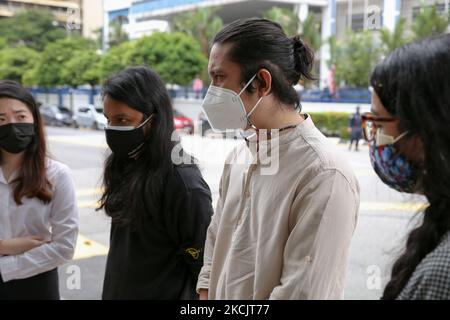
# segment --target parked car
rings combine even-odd
[[[347,88],[343,87],[338,89],[332,96],[328,88],[320,89],[307,89],[298,92],[302,101],[307,102],[319,102],[326,103],[330,102],[345,103],[365,103],[369,104],[371,100],[371,95],[370,91],[366,88]]]
[[[67,108],[49,104],[41,104],[39,108],[45,124],[51,126],[71,126],[73,123],[73,116],[71,111]]]
[[[193,134],[194,130],[194,126],[193,121],[192,119],[187,117],[176,110],[173,111],[174,115],[174,127],[176,130],[180,130],[185,132],[189,134]]]
[[[301,91],[299,93],[301,100],[301,101],[308,102],[331,102],[332,98],[331,94],[327,88],[323,89],[309,89]]]
[[[107,123],[107,119],[105,117],[103,113],[103,109],[104,108],[92,105],[86,105],[88,106],[79,107],[76,111],[74,117],[74,124],[75,128],[82,127],[90,128],[96,130],[100,130],[104,129]]]

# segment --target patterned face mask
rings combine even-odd
[[[372,166],[379,177],[386,185],[400,192],[411,193],[416,192],[418,179],[417,168],[396,150],[394,144],[406,135],[408,132],[404,133],[395,139],[391,136],[385,135],[380,132],[380,128],[377,131],[376,139],[370,142],[370,158]]]

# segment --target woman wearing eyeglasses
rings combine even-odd
[[[370,80],[373,89],[372,102],[372,113],[363,115],[363,125],[365,137],[369,142],[371,163],[380,179],[389,186],[401,192],[423,194],[428,201],[421,224],[409,234],[405,250],[395,263],[392,270],[391,278],[384,291],[382,299],[450,299],[450,34],[408,44],[396,50],[375,67]]]

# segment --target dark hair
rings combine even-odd
[[[128,68],[109,78],[103,85],[102,93],[103,99],[107,96],[113,99],[124,103],[148,116],[153,114],[152,124],[148,134],[148,139],[138,160],[120,159],[112,153],[106,160],[103,180],[104,192],[101,198],[99,209],[104,209],[107,215],[112,217],[112,222],[122,226],[130,225],[136,227],[142,224],[149,212],[159,212],[165,177],[172,171],[173,165],[171,158],[171,154],[174,143],[171,138],[174,129],[172,105],[168,93],[162,80],[153,70],[145,66]],[[146,190],[150,194],[143,194]]]
[[[46,143],[42,118],[35,100],[29,91],[20,84],[14,81],[8,80],[0,80],[0,98],[9,98],[21,101],[25,104],[33,115],[34,121],[35,136],[27,149],[17,178],[13,180],[14,188],[14,199],[17,204],[21,206],[23,197],[32,198],[37,198],[45,203],[49,203],[52,199],[51,185],[47,177],[46,163],[45,163],[47,156]]]
[[[300,108],[300,102],[298,94],[293,87],[302,79],[314,80],[311,71],[314,61],[314,54],[311,48],[297,36],[291,38],[287,37],[281,26],[279,24],[266,19],[255,18],[237,20],[226,26],[215,36],[213,43],[224,44],[232,44],[231,51],[227,54],[230,60],[240,65],[241,69],[241,77],[242,83],[246,83],[262,68],[266,69],[271,73],[272,79],[272,93],[279,101],[287,105],[293,105],[297,108]],[[250,85],[247,90],[252,93],[254,88]],[[258,81],[262,82],[264,80],[257,77]]]
[[[396,50],[375,67],[370,80],[371,85],[379,97],[381,102],[388,112],[398,117],[400,129],[406,130],[419,137],[423,143],[425,160],[419,173],[423,191],[430,205],[425,210],[422,223],[408,235],[406,249],[393,266],[391,278],[384,291],[383,299],[395,299],[400,293],[421,260],[437,246],[445,233],[450,230],[450,76],[450,34],[444,35],[410,43]]]

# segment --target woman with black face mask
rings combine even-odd
[[[113,153],[106,160],[104,175],[104,193],[101,199],[100,206],[112,220],[109,251],[104,282],[103,299],[196,299],[195,285],[203,260],[203,248],[207,230],[213,210],[211,203],[211,193],[199,170],[186,155],[172,150],[180,150],[172,139],[174,129],[172,107],[169,96],[160,77],[148,67],[132,67],[125,70],[107,80],[103,88],[104,112],[109,124],[105,130],[107,142]]]
[[[57,267],[71,260],[73,256],[78,230],[78,218],[74,185],[68,167],[47,157],[43,125],[38,108],[31,94],[17,82],[0,80],[0,300],[9,299],[59,299],[59,291]]]
[[[370,80],[373,89],[372,102],[372,113],[363,115],[363,128],[370,147],[370,158],[375,171],[385,184],[401,192],[424,194],[428,202],[421,224],[409,234],[405,250],[395,263],[392,270],[391,278],[384,291],[383,299],[450,299],[450,112],[450,34],[408,44],[396,50],[375,67]]]

